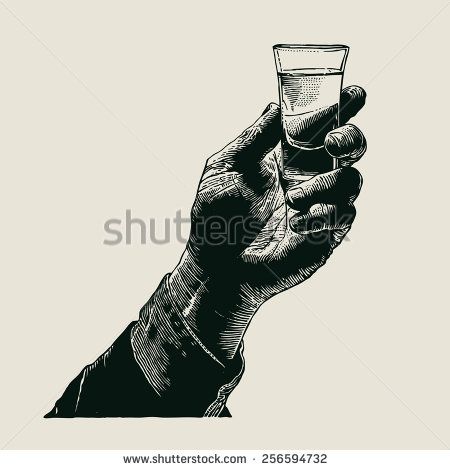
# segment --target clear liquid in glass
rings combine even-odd
[[[338,126],[339,104],[343,73],[336,69],[322,68],[320,69],[301,69],[278,73],[279,90],[281,106],[283,134],[282,138],[283,162],[283,172],[287,177],[291,173],[301,176],[310,177],[328,171],[336,167],[334,160],[323,148],[324,140],[327,133]]]

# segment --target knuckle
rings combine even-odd
[[[354,204],[350,204],[338,212],[337,217],[335,223],[335,227],[338,228],[343,228],[350,227],[355,219],[356,217],[356,208],[352,205]]]
[[[355,206],[352,204],[351,204],[346,208],[345,213],[351,222],[356,218],[356,214],[357,212]]]
[[[343,128],[344,132],[354,139],[361,138],[362,136],[362,131],[355,125],[351,123],[349,123],[343,126]]]
[[[363,180],[362,176],[358,170],[353,167],[349,166],[347,167],[339,168],[340,172],[338,182],[342,187],[346,189],[346,193],[350,195],[355,195],[359,194],[359,192],[362,186]]]
[[[344,92],[356,98],[365,99],[367,95],[366,91],[360,86],[358,85],[350,85],[343,89],[343,93]]]
[[[352,147],[352,151],[357,152],[366,147],[366,140],[364,135],[362,131],[356,126],[352,124],[348,124],[350,127],[348,131],[348,139],[351,143],[350,147],[348,148]]]
[[[240,137],[240,143],[243,145],[248,145],[252,143],[257,139],[258,135],[262,132],[260,123],[258,122],[257,122],[245,130],[243,134]]]
[[[357,85],[350,85],[343,89],[342,92],[344,96],[347,100],[348,101],[360,103],[362,105],[364,105],[367,97],[367,92],[361,87]]]

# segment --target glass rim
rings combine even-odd
[[[273,47],[274,50],[290,49],[293,50],[301,50],[306,49],[304,50],[331,51],[338,51],[349,50],[349,46],[341,44],[275,44]]]

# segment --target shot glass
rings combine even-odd
[[[331,157],[324,148],[325,137],[328,132],[339,126],[339,104],[344,70],[349,48],[344,45],[304,45],[280,44],[273,47],[277,71],[283,135],[281,141],[283,156],[283,176],[287,179],[293,178],[306,180],[319,173],[327,172],[337,167],[337,160]]]

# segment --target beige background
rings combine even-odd
[[[200,1],[0,1],[0,130],[2,231],[1,254],[2,277],[0,351],[2,357],[0,443],[8,448],[419,448],[436,449],[450,446],[448,271],[448,214],[444,195],[448,170],[448,63],[447,44],[450,8],[442,11],[445,1],[410,2]],[[271,45],[280,42],[340,42],[351,46],[344,84],[360,84],[368,90],[368,104],[355,122],[365,131],[370,147],[359,167],[366,181],[357,205],[359,213],[348,242],[338,249],[330,262],[305,284],[279,296],[261,309],[246,337],[247,373],[229,401],[232,420],[163,420],[159,419],[45,420],[40,418],[82,366],[96,358],[136,315],[165,272],[173,268],[183,248],[177,241],[164,245],[104,246],[103,222],[110,217],[123,217],[127,208],[141,218],[173,217],[179,208],[187,215],[206,156],[222,147],[260,114],[267,103],[278,98]]]

